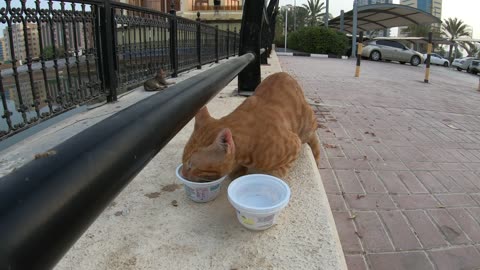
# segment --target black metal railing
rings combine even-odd
[[[104,99],[115,101],[118,95],[139,85],[152,76],[161,68],[174,76],[181,72],[237,54],[239,34],[230,31],[216,30],[213,26],[176,16],[174,12],[169,14],[112,1],[96,0],[0,0],[0,24],[4,29],[4,42],[0,43],[5,56],[0,67],[0,96],[1,100],[0,141],[38,123],[78,106]],[[200,31],[201,43],[201,51],[197,47],[197,31]],[[237,45],[228,49],[223,46]],[[225,40],[226,35],[230,41]]]
[[[260,55],[266,49],[260,49],[261,18],[258,13],[264,6],[264,0],[246,0],[242,22],[240,49],[242,55],[187,79],[131,106],[81,132],[0,179],[0,269],[51,269],[114,198],[183,127],[193,118],[196,112],[238,75],[239,85],[245,91],[253,92],[259,81]],[[110,72],[109,77],[127,73],[118,73],[118,68],[105,70],[104,65],[121,66],[113,49],[109,59],[101,49],[96,58],[98,65],[97,74],[101,82],[101,88],[106,92],[116,80],[108,79],[105,72]],[[211,46],[212,35],[218,39],[222,32],[208,27],[209,31],[196,34],[197,45]],[[118,35],[106,35],[93,43],[117,49]],[[102,29],[108,28],[109,17],[113,19],[109,5],[107,1],[106,8],[97,12],[103,23],[95,27]],[[215,57],[205,53],[206,61],[197,55],[198,62],[218,60],[220,53],[219,42],[214,42]],[[136,69],[148,68],[143,58],[135,54],[136,60]],[[175,57],[170,56],[169,69],[175,69]],[[144,44],[128,44],[137,48],[146,48]],[[165,63],[154,58],[156,64]],[[198,24],[197,29],[207,26]]]

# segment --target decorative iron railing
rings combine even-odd
[[[182,81],[165,90],[139,102],[90,127],[51,149],[46,153],[51,153],[29,162],[0,179],[0,269],[51,269],[115,197],[182,128],[189,122],[200,109],[238,75],[238,89],[251,95],[260,81],[260,55],[269,51],[259,48],[263,37],[273,41],[273,35],[261,35],[261,29],[268,25],[265,20],[272,22],[275,13],[262,14],[265,0],[245,0],[240,43],[241,56]],[[129,82],[130,71],[118,72],[119,68],[105,69],[104,64],[115,66],[120,65],[117,57],[118,35],[115,27],[113,32],[107,32],[99,39],[95,39],[96,48],[101,48],[107,44],[111,52],[98,50],[95,59],[98,64],[97,72],[102,91],[111,95],[116,90],[117,74],[126,74],[125,82]],[[222,32],[197,23],[197,58],[198,64],[219,59],[219,38]],[[131,54],[126,48],[126,55],[136,57],[136,65],[132,72],[141,69],[148,70],[148,63],[145,59],[145,48],[155,48],[155,44],[141,45],[134,43],[127,48],[141,48]],[[108,22],[113,20],[112,8],[107,0],[103,9],[95,11],[102,19],[99,29],[109,29]],[[170,54],[169,70],[176,70],[176,54]],[[159,60],[163,54],[157,45],[158,52],[154,64],[165,63]],[[215,48],[215,53],[203,54],[205,48]],[[274,8],[279,0],[271,0]],[[175,41],[175,36],[169,40]]]
[[[140,85],[162,68],[173,76],[183,71],[238,54],[239,35],[234,31],[221,31],[210,25],[176,16],[174,8],[169,14],[108,0],[0,0],[0,31],[3,27],[3,37],[0,43],[2,62],[0,76],[0,96],[1,100],[0,141],[34,125],[78,106],[103,99],[110,101],[116,100],[119,94]]]

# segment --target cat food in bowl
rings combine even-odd
[[[288,204],[290,196],[290,188],[286,183],[278,178],[264,174],[252,174],[244,176],[238,178],[231,183],[228,188],[228,198],[230,202],[236,210],[238,221],[244,226],[249,229],[256,230],[264,230],[274,225],[277,217],[283,208]]]
[[[219,194],[221,187],[222,183],[226,177],[226,176],[216,180],[209,182],[193,182],[186,179],[181,175],[182,164],[177,167],[176,171],[176,175],[179,180],[184,184],[184,187],[187,197],[196,202],[207,202],[215,199]]]

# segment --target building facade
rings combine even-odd
[[[216,25],[222,30],[226,30],[228,27],[231,31],[236,27],[238,32],[241,24],[243,4],[244,0],[174,0],[173,3],[178,16],[184,17],[188,19],[195,20],[197,19],[197,12],[200,12],[201,21],[209,24]],[[167,13],[171,8],[171,0],[116,0],[120,2],[152,9]]]
[[[42,42],[43,48],[46,48],[54,46],[57,48],[67,49],[70,54],[74,54],[76,47],[79,51],[79,54],[82,54],[82,50],[90,47],[94,47],[93,42],[93,32],[91,23],[86,23],[84,28],[83,22],[79,22],[74,25],[73,23],[65,23],[65,29],[62,24],[63,23],[57,22],[51,28],[50,24],[42,24],[41,27]]]
[[[384,3],[391,4],[392,2],[392,0],[358,0],[358,6],[370,5],[375,4],[386,4]]]
[[[0,61],[2,64],[5,60],[5,52],[6,48],[5,39],[6,38],[2,37],[0,39]]]
[[[36,24],[30,23],[26,24],[26,38],[23,24],[19,23],[17,24],[12,24],[11,31],[12,31],[13,49],[15,56],[16,60],[25,61],[27,56],[26,45],[28,45],[29,53],[31,58],[39,57],[40,53],[38,33]],[[12,61],[12,50],[10,47],[11,43],[10,40],[9,29],[5,28],[3,33],[5,41],[6,46],[5,53],[5,61]]]
[[[441,19],[442,15],[442,0],[401,0],[400,3],[401,5],[405,5],[413,7],[421,10],[431,14],[436,17]]]
[[[379,4],[392,4],[393,0],[358,0],[357,5],[358,3],[358,6],[372,5]],[[390,36],[391,30],[389,29],[380,29],[376,31],[367,31],[367,36],[373,36],[373,35],[382,37],[386,37]]]

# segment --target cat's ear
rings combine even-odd
[[[225,153],[233,153],[235,149],[235,147],[232,134],[230,130],[231,129],[225,128],[219,132],[215,141],[215,144],[225,151]]]
[[[207,120],[211,119],[211,117],[206,106],[203,106],[198,112],[195,117],[195,127],[197,127],[201,125],[207,121]]]

